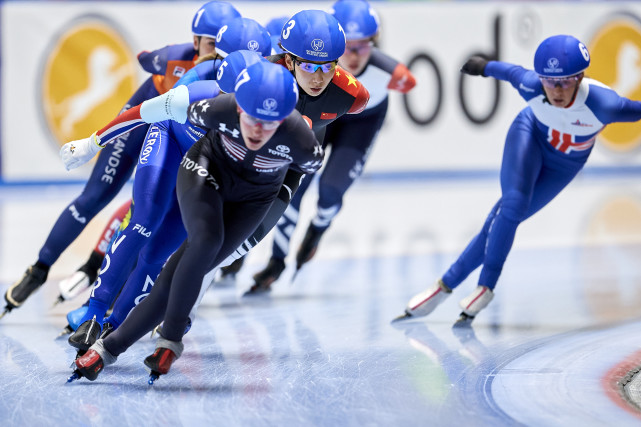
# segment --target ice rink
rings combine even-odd
[[[154,425],[379,426],[525,425],[532,426],[641,426],[640,401],[623,386],[626,375],[641,364],[641,185],[638,174],[585,174],[535,217],[522,224],[491,305],[477,317],[471,328],[452,329],[459,312],[458,301],[473,289],[478,272],[472,275],[429,318],[392,325],[390,321],[402,312],[409,298],[440,276],[479,227],[498,196],[497,180],[491,176],[410,181],[365,179],[352,189],[343,211],[324,238],[316,258],[292,280],[290,267],[268,297],[240,297],[251,284],[251,276],[266,262],[267,244],[256,248],[234,286],[209,289],[192,330],[184,337],[185,353],[151,388],[142,360],[154,350],[154,340],[145,336],[94,382],[83,379],[67,385],[74,353],[65,338],[55,338],[66,323],[65,313],[82,303],[81,298],[52,307],[60,281],[84,261],[109,213],[99,215],[52,269],[48,282],[21,307],[0,320],[0,423],[4,426]],[[58,187],[26,186],[0,187],[0,289],[2,293],[34,260],[57,215],[82,187],[71,185]],[[299,240],[307,224],[304,220],[296,235]]]

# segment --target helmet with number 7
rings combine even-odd
[[[329,13],[319,10],[304,10],[293,15],[284,25],[281,32],[280,43],[285,51],[297,57],[310,61],[327,62],[336,60],[344,53],[346,42],[344,31],[339,22]]]
[[[222,1],[210,1],[199,8],[194,17],[192,23],[192,33],[197,36],[203,36],[215,38],[221,27],[234,18],[242,17],[232,4]]]
[[[556,35],[545,39],[538,47],[535,53],[534,60],[534,68],[536,73],[541,77],[558,78],[573,76],[587,69],[590,64],[590,56],[588,50],[584,44],[573,36],[567,35]]]
[[[332,8],[332,14],[339,22],[345,31],[346,40],[359,40],[373,37],[378,33],[379,27],[379,19],[377,13],[370,6],[366,0],[344,0],[335,2]]]
[[[251,116],[263,120],[272,121],[283,120],[292,113],[298,100],[298,87],[293,76],[285,67],[266,61],[261,61],[250,66],[241,72],[236,80],[235,91],[236,102],[242,110]]]

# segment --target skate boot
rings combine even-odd
[[[171,341],[166,339],[161,336],[157,342],[157,346],[153,354],[149,356],[144,360],[144,364],[151,370],[148,382],[149,385],[153,385],[154,381],[158,379],[160,375],[164,375],[168,373],[173,362],[180,357],[184,348],[183,342]]]
[[[326,229],[320,230],[310,223],[296,256],[296,269],[299,270],[303,265],[311,260],[317,251],[320,240]]]
[[[4,296],[6,303],[5,309],[0,318],[13,309],[21,306],[28,297],[41,286],[45,283],[48,273],[48,268],[43,268],[36,263],[28,268],[21,279],[15,282],[6,292]]]
[[[489,304],[493,298],[494,295],[492,290],[485,286],[480,285],[475,288],[472,294],[460,301],[459,305],[463,310],[460,315],[459,319],[455,322],[454,327],[464,327],[469,326],[477,314]]]
[[[97,270],[93,271],[90,270],[84,265],[69,277],[63,280],[59,284],[59,294],[54,304],[54,306],[60,303],[74,298],[80,294],[83,291],[91,286],[97,278]]]
[[[227,266],[221,268],[221,277],[213,284],[217,287],[230,287],[234,285],[237,273],[240,271],[244,263],[245,257],[243,257],[236,260],[231,264]]]
[[[264,269],[253,276],[255,283],[244,295],[245,296],[254,294],[258,294],[271,291],[271,286],[280,276],[285,269],[285,264],[284,259],[274,258],[272,257],[267,265]]]
[[[105,366],[112,364],[116,361],[117,357],[108,352],[104,346],[102,339],[98,339],[85,354],[79,357],[74,361],[75,369],[71,376],[68,378],[67,382],[71,382],[80,378],[84,377],[91,381],[94,381]]]
[[[393,320],[393,322],[414,317],[422,317],[429,314],[442,302],[451,294],[452,290],[440,279],[426,290],[418,294],[411,298],[405,310],[404,314],[399,316]]]
[[[101,327],[94,315],[94,318],[86,321],[80,325],[74,333],[69,337],[68,342],[71,346],[79,350],[86,351],[97,341],[101,333]]]

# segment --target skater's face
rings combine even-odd
[[[250,150],[254,151],[258,150],[264,146],[274,134],[277,130],[282,121],[267,121],[258,119],[246,113],[239,108],[239,119],[241,131],[246,147]]]
[[[347,41],[344,54],[339,59],[339,65],[354,75],[357,75],[361,73],[365,67],[371,55],[373,45],[373,41],[369,38],[368,39],[354,40]]]
[[[327,87],[334,76],[336,63],[335,61],[324,62],[308,61],[293,57],[288,54],[286,57],[286,64],[289,70],[294,72],[294,76],[298,84],[303,90],[307,94],[314,97],[320,95]]]
[[[563,108],[569,107],[574,100],[578,86],[580,84],[584,74],[580,73],[581,74],[564,78],[548,78],[540,77],[541,82],[547,98],[551,104],[556,107]]]
[[[216,53],[215,48],[216,39],[211,37],[203,36],[194,36],[194,49],[198,52],[199,58],[208,54]]]

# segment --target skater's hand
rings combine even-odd
[[[98,136],[95,133],[87,138],[69,142],[63,145],[60,151],[60,156],[67,170],[75,169],[92,159],[102,148],[99,144],[100,141]]]
[[[477,75],[484,76],[484,71],[488,61],[484,58],[480,56],[476,55],[469,58],[465,64],[461,67],[460,72],[470,75]]]

